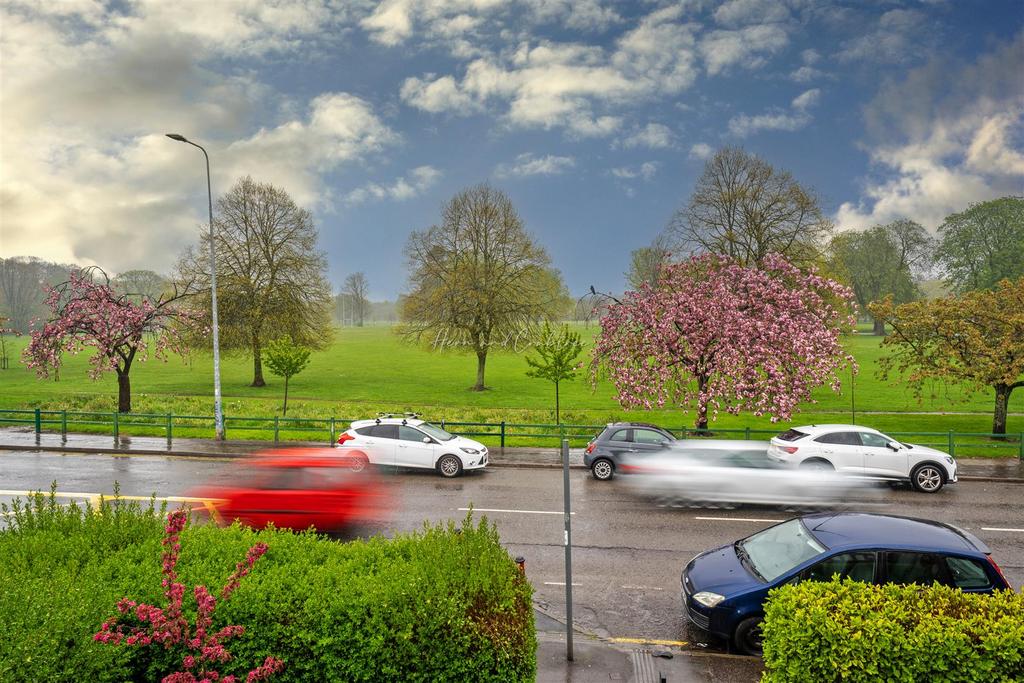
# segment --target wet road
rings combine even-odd
[[[572,470],[574,616],[577,625],[605,637],[689,642],[689,647],[702,647],[703,633],[689,630],[680,609],[679,572],[684,563],[700,551],[735,540],[792,515],[781,510],[749,507],[732,510],[659,509],[631,498],[614,482],[595,482],[585,470]],[[462,519],[471,506],[497,524],[503,542],[513,555],[522,555],[538,601],[554,614],[564,615],[565,593],[561,470],[555,469],[517,469],[504,466],[446,481],[432,472],[404,471],[392,475],[396,504],[390,520],[380,531],[387,533],[420,529],[424,520]],[[10,501],[10,491],[47,488],[56,480],[60,491],[110,494],[116,480],[123,495],[182,496],[194,487],[225,475],[229,463],[212,459],[7,452],[0,455],[0,500]],[[935,495],[881,489],[881,511],[948,522],[967,529],[987,543],[1010,582],[1018,588],[1024,585],[1024,484],[964,481]]]

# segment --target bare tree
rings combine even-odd
[[[253,386],[263,386],[262,347],[267,339],[289,334],[296,343],[318,349],[327,345],[333,332],[330,320],[332,299],[330,286],[325,276],[326,258],[317,247],[318,234],[310,212],[297,206],[288,194],[282,189],[244,177],[217,201],[218,214],[214,221],[215,246],[221,343],[225,349],[250,349],[253,356]],[[178,264],[178,276],[182,279],[194,279],[200,286],[197,304],[210,309],[208,235],[204,230],[198,247],[188,249]]]
[[[151,270],[130,270],[118,274],[111,283],[115,290],[126,295],[136,303],[147,301],[153,302],[159,299],[161,295],[169,289],[170,283],[167,278]]]
[[[28,330],[29,324],[45,297],[42,261],[32,257],[13,257],[11,258],[0,258],[0,310],[6,311],[10,328],[23,333]]]
[[[436,348],[469,348],[477,355],[477,375],[473,390],[485,390],[485,370],[488,351],[495,346],[513,346],[532,337],[533,327],[540,321],[561,315],[568,306],[568,296],[559,273],[551,268],[548,254],[527,232],[510,199],[502,192],[484,184],[460,192],[443,206],[441,224],[411,234],[405,249],[410,271],[409,292],[401,302],[402,333],[407,339],[430,342]]]
[[[813,191],[800,185],[789,172],[775,168],[765,161],[738,148],[726,146],[708,160],[687,206],[678,209],[666,230],[665,237],[675,255],[681,258],[693,253],[709,252],[727,255],[744,265],[760,265],[767,253],[776,252],[800,267],[807,266],[817,258],[821,244],[832,229],[832,224],[824,215]]]
[[[659,273],[663,265],[667,263],[669,258],[669,251],[661,243],[660,239],[650,246],[637,249],[631,252],[631,259],[630,268],[626,275],[627,283],[631,289],[637,290],[645,283],[652,287],[656,285]]]
[[[347,296],[347,304],[351,306],[352,318],[357,326],[363,326],[366,315],[368,311],[369,303],[367,297],[368,285],[368,281],[364,273],[357,272],[348,276],[345,281],[342,293]]]

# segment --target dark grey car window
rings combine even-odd
[[[398,425],[386,425],[382,424],[376,426],[374,436],[378,438],[398,439]]]
[[[805,570],[802,578],[806,580],[823,581],[830,581],[834,574],[842,578],[848,578],[858,581],[869,583],[874,581],[876,556],[874,552],[858,552],[854,553],[843,553],[824,560]]]
[[[398,438],[401,440],[422,443],[424,438],[426,435],[417,429],[404,425],[399,427],[399,431]]]
[[[912,552],[888,552],[887,557],[887,581],[891,583],[902,584],[916,583],[921,585],[928,586],[936,582],[947,585],[950,583],[947,569],[942,557],[932,554]]]
[[[369,425],[371,426],[362,427],[355,430],[356,433],[362,436],[371,437],[375,435],[376,425]]]
[[[619,429],[611,434],[609,438],[610,441],[629,441],[628,435],[629,429]]]
[[[644,429],[633,429],[633,440],[635,443],[652,444],[660,444],[667,440],[665,436],[652,430]]]
[[[858,432],[835,432],[822,435],[815,439],[816,442],[821,443],[839,445],[845,445],[858,446],[862,445]]]
[[[980,562],[966,558],[954,557],[946,557],[945,560],[955,586],[961,589],[984,589],[991,587],[991,582],[986,571]]]

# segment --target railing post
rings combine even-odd
[[[1024,432],[1019,433],[1019,459],[1024,462]]]
[[[744,431],[745,439],[746,440],[750,440],[750,430],[749,426],[747,426]]]
[[[35,434],[38,436],[41,432],[41,411],[38,407],[34,411],[34,420]]]
[[[113,437],[116,442],[119,438],[119,416],[117,410],[113,414]]]
[[[442,419],[440,425],[441,429],[445,429],[445,421],[446,420]]]
[[[275,414],[274,421],[274,442],[276,446],[279,442],[279,418]]]
[[[951,456],[955,457],[955,441],[954,434],[953,430],[949,430],[948,435],[948,451]]]
[[[335,440],[336,433],[336,429],[335,418],[331,416],[330,421],[330,445],[334,446],[336,439]]]
[[[506,426],[506,421],[502,420],[500,424],[500,446],[503,450],[505,446]],[[1022,446],[1022,458],[1024,458],[1024,446]]]
[[[61,433],[63,442],[67,440],[67,409],[62,410]]]
[[[166,434],[168,446],[169,448],[172,444],[173,422],[173,417],[172,413],[167,413]]]

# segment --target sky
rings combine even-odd
[[[407,285],[403,249],[409,234],[438,222],[442,204],[462,189],[485,181],[509,194],[527,228],[548,251],[574,296],[594,287],[622,292],[631,250],[650,244],[688,198],[708,156],[723,145],[743,146],[815,190],[840,231],[909,217],[934,231],[945,216],[978,201],[1024,192],[1024,2],[735,0],[725,2],[569,0],[273,0],[5,0],[0,6],[0,257],[25,256],[104,267],[110,273],[142,268],[170,274],[182,249],[194,243],[208,218],[202,152],[164,137],[178,132],[208,148],[215,198],[244,175],[280,186],[313,214],[335,287],[356,270],[367,274],[371,299],[394,299]]]

